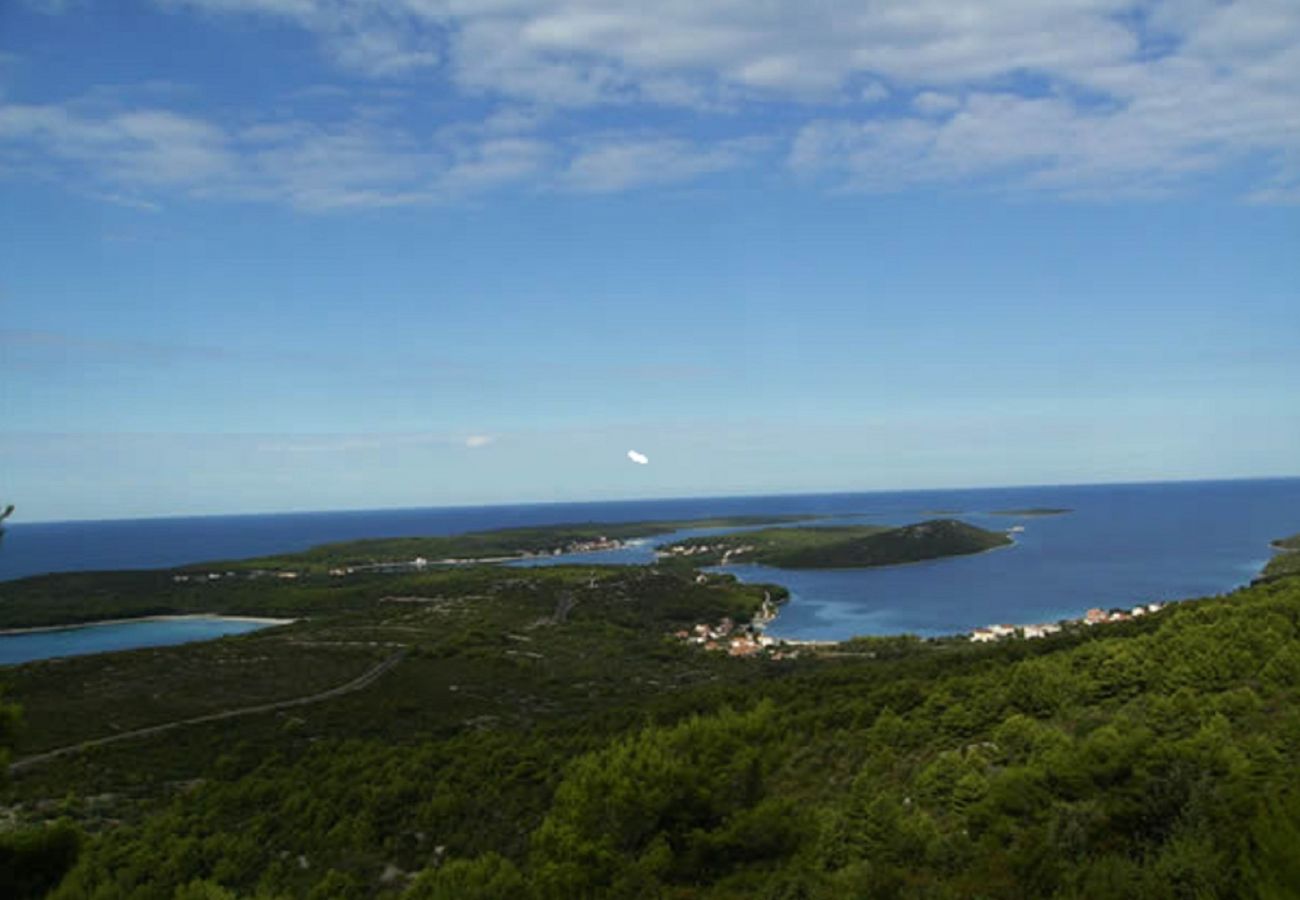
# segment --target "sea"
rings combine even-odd
[[[1222,594],[1249,583],[1271,556],[1270,541],[1300,531],[1300,478],[1275,479],[818,494],[277,514],[47,523],[12,522],[0,544],[0,604],[6,580],[55,571],[137,569],[299,550],[319,543],[369,537],[454,534],[467,531],[542,524],[703,518],[708,516],[805,514],[824,517],[823,521],[901,525],[936,517],[958,518],[986,528],[1015,529],[1015,545],[973,556],[874,569],[797,571],[744,564],[724,569],[744,581],[778,583],[790,588],[791,598],[768,630],[776,637],[834,641],[862,634],[950,635],[990,624],[1030,624],[1080,616],[1089,607],[1112,608]],[[614,551],[537,560],[530,564],[576,563],[631,564],[652,562],[654,543],[695,532],[670,533]],[[1003,514],[1031,508],[1066,508],[1069,513],[1047,516]]]

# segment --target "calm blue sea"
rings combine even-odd
[[[852,521],[903,524],[943,513],[989,527],[1025,526],[1014,547],[972,557],[882,569],[798,572],[743,566],[729,569],[745,580],[777,581],[790,587],[794,597],[773,625],[772,634],[789,637],[839,639],[855,634],[913,632],[928,635],[951,633],[996,622],[1027,623],[1079,615],[1085,608],[1218,594],[1248,583],[1270,556],[1269,540],[1300,531],[1300,478],[1265,480],[830,494],[346,512],[11,525],[0,546],[0,579],[64,570],[155,567],[300,549],[322,542],[367,537],[446,534],[516,525],[702,517],[714,515],[810,513]],[[638,562],[652,559],[651,542],[611,554],[584,557],[591,562]],[[1069,507],[1072,514],[1033,518],[991,516],[992,511],[1022,507]]]

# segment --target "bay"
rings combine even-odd
[[[731,515],[810,514],[847,522],[902,524],[943,515],[991,528],[1021,527],[1015,546],[981,555],[886,568],[830,571],[789,571],[753,566],[728,567],[741,580],[777,582],[794,594],[770,629],[775,636],[837,640],[857,634],[950,634],[993,623],[1023,624],[1078,616],[1086,609],[1219,594],[1248,583],[1270,556],[1269,541],[1300,530],[1300,478],[1249,480],[823,494],[285,514],[11,525],[0,547],[0,579],[51,571],[161,567],[199,561],[292,551],[323,542],[368,537],[451,534],[473,530],[569,522],[618,522]],[[611,552],[546,558],[528,564],[586,563],[633,564],[653,561],[655,537]],[[1001,516],[997,510],[1063,506],[1072,512],[1056,516]]]

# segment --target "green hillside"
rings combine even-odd
[[[690,539],[661,548],[661,552],[672,558],[684,558],[697,565],[713,565],[742,562],[763,564],[783,568],[846,568],[891,565],[980,552],[1013,543],[1006,534],[982,529],[953,519],[937,519],[901,527],[851,526],[766,529],[724,536]]]
[[[221,708],[310,695],[400,654],[391,670],[362,689],[324,701],[145,735],[19,767],[0,800],[15,831],[0,838],[0,873],[11,897],[36,896],[60,878],[54,898],[524,898],[617,897],[722,898],[1281,898],[1300,879],[1300,578],[1281,577],[1228,595],[1181,603],[1128,623],[1073,629],[1047,639],[978,646],[962,640],[862,639],[785,658],[733,658],[684,645],[668,633],[689,623],[754,615],[768,589],[674,567],[511,569],[475,567],[360,579],[347,587],[326,581],[298,601],[312,613],[296,625],[208,643],[25,665],[4,671],[9,698],[27,707],[26,726],[12,738],[19,764],[46,750]],[[301,585],[264,583],[269,606]]]
[[[444,536],[422,536],[364,539],[318,545],[304,551],[228,562],[202,563],[190,568],[228,567],[240,570],[255,569],[319,572],[333,567],[407,562],[419,556],[431,562],[450,559],[475,560],[519,557],[587,549],[584,545],[599,541],[622,542],[689,528],[727,528],[808,520],[812,517],[799,515],[774,516],[727,516],[685,520],[663,520],[617,523],[579,523],[506,528]]]
[[[1277,553],[1267,564],[1260,576],[1266,579],[1300,574],[1300,533],[1273,542],[1273,547],[1281,552]]]

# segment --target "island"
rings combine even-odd
[[[935,519],[900,527],[862,525],[764,529],[712,537],[693,538],[663,546],[658,551],[664,558],[690,561],[692,565],[718,566],[741,562],[762,564],[780,568],[855,568],[893,565],[982,552],[1014,543],[1005,532],[985,530],[956,519]]]

